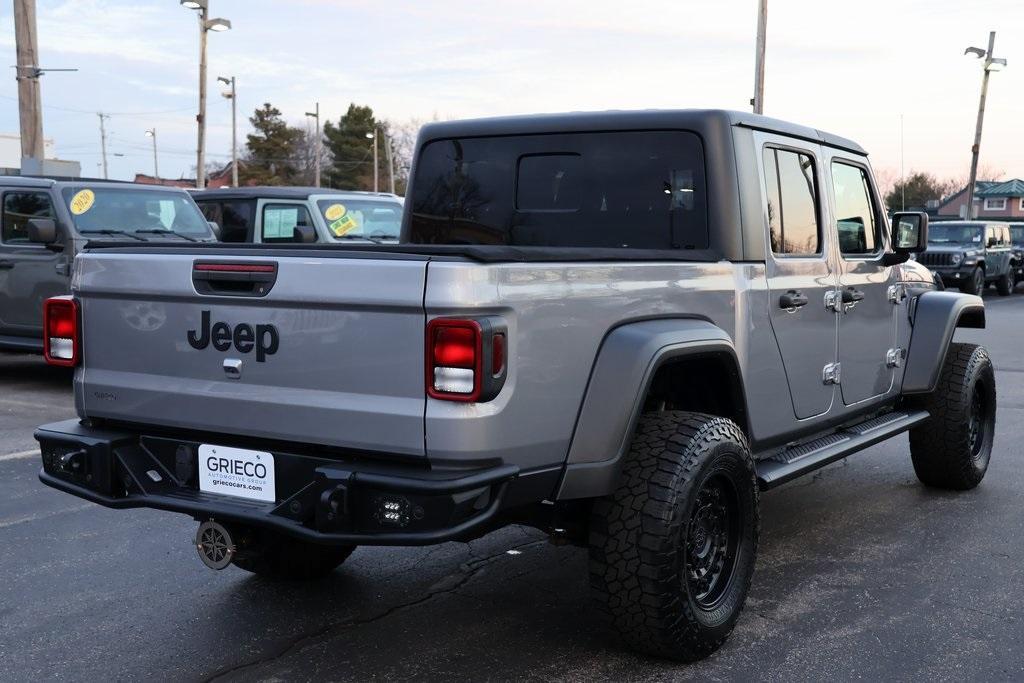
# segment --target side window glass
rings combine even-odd
[[[296,227],[302,225],[309,226],[313,225],[305,206],[294,204],[269,204],[264,206],[262,228],[262,241],[267,243],[284,242],[296,242],[294,231]]]
[[[222,240],[226,242],[245,242],[251,239],[254,210],[254,202],[242,200],[243,201],[225,201],[222,208]]]
[[[813,255],[821,252],[821,244],[814,161],[810,155],[781,149],[766,148],[764,152],[764,165],[768,198],[769,240],[773,254],[784,255]]]
[[[55,218],[49,196],[45,193],[10,192],[4,195],[2,217],[0,217],[0,241],[6,244],[32,244],[28,238],[27,225],[28,220],[32,218]]]
[[[868,255],[876,252],[880,244],[873,201],[870,192],[867,172],[862,168],[834,160],[831,167],[836,202],[835,208],[840,250],[843,255]]]

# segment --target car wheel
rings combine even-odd
[[[273,533],[266,533],[254,545],[235,556],[233,563],[239,568],[266,578],[278,580],[306,580],[324,577],[332,572],[348,558],[354,550],[356,546],[336,546],[316,544]]]
[[[1008,272],[998,278],[996,282],[996,287],[997,291],[1000,296],[1008,296],[1013,292],[1014,284],[1013,274]]]
[[[985,476],[990,460],[994,436],[996,412],[996,390],[993,366],[986,350],[978,345],[951,343],[936,390],[912,403],[929,411],[930,418],[910,431],[910,449],[915,472],[920,481],[928,486],[945,489],[966,490],[976,487]]]
[[[983,292],[985,285],[985,279],[984,272],[980,266],[974,269],[968,279],[961,284],[961,291],[968,294],[979,295]]]
[[[734,422],[720,417],[677,411],[646,414],[639,421],[616,491],[593,505],[589,544],[591,585],[594,596],[623,642],[643,653],[690,662],[705,657],[718,649],[734,628],[744,604],[754,569],[759,530],[758,493],[754,464],[744,434]]]

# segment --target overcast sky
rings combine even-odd
[[[208,158],[226,162],[230,152],[230,108],[214,78],[232,74],[238,78],[240,142],[249,126],[246,118],[261,102],[272,102],[296,125],[318,99],[324,117],[336,120],[351,101],[371,106],[383,118],[451,118],[574,110],[708,107],[746,109],[752,93],[756,0],[556,0],[447,0],[432,2],[397,0],[210,0],[211,15],[230,18],[234,30],[209,36]],[[1009,59],[1009,68],[992,76],[981,165],[1024,177],[1024,1],[1012,0],[770,0],[765,113],[854,138],[870,151],[876,171],[899,173],[901,116],[904,120],[905,168],[927,170],[942,176],[967,176],[981,77],[980,62],[962,54],[967,45],[985,46],[989,30],[997,30],[996,55]],[[78,67],[78,73],[50,73],[43,77],[44,135],[55,140],[58,157],[81,161],[84,174],[96,175],[100,152],[97,111],[110,112],[108,150],[112,177],[130,179],[136,171],[153,172],[145,128],[158,128],[161,176],[191,175],[194,163],[198,36],[196,15],[173,0],[38,0],[38,28],[42,67]],[[0,132],[18,131],[14,70],[0,87]],[[15,64],[13,24],[10,0],[0,5],[0,44]]]

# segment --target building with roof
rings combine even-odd
[[[977,181],[974,202],[974,217],[981,219],[1013,219],[1024,218],[1024,180],[1017,179],[1002,181]],[[937,211],[938,218],[966,218],[967,187],[941,201]]]

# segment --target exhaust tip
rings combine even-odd
[[[201,561],[208,567],[215,570],[221,570],[225,568],[231,563],[236,551],[236,546],[234,540],[226,527],[216,521],[210,520],[200,524],[196,534],[195,544]]]

